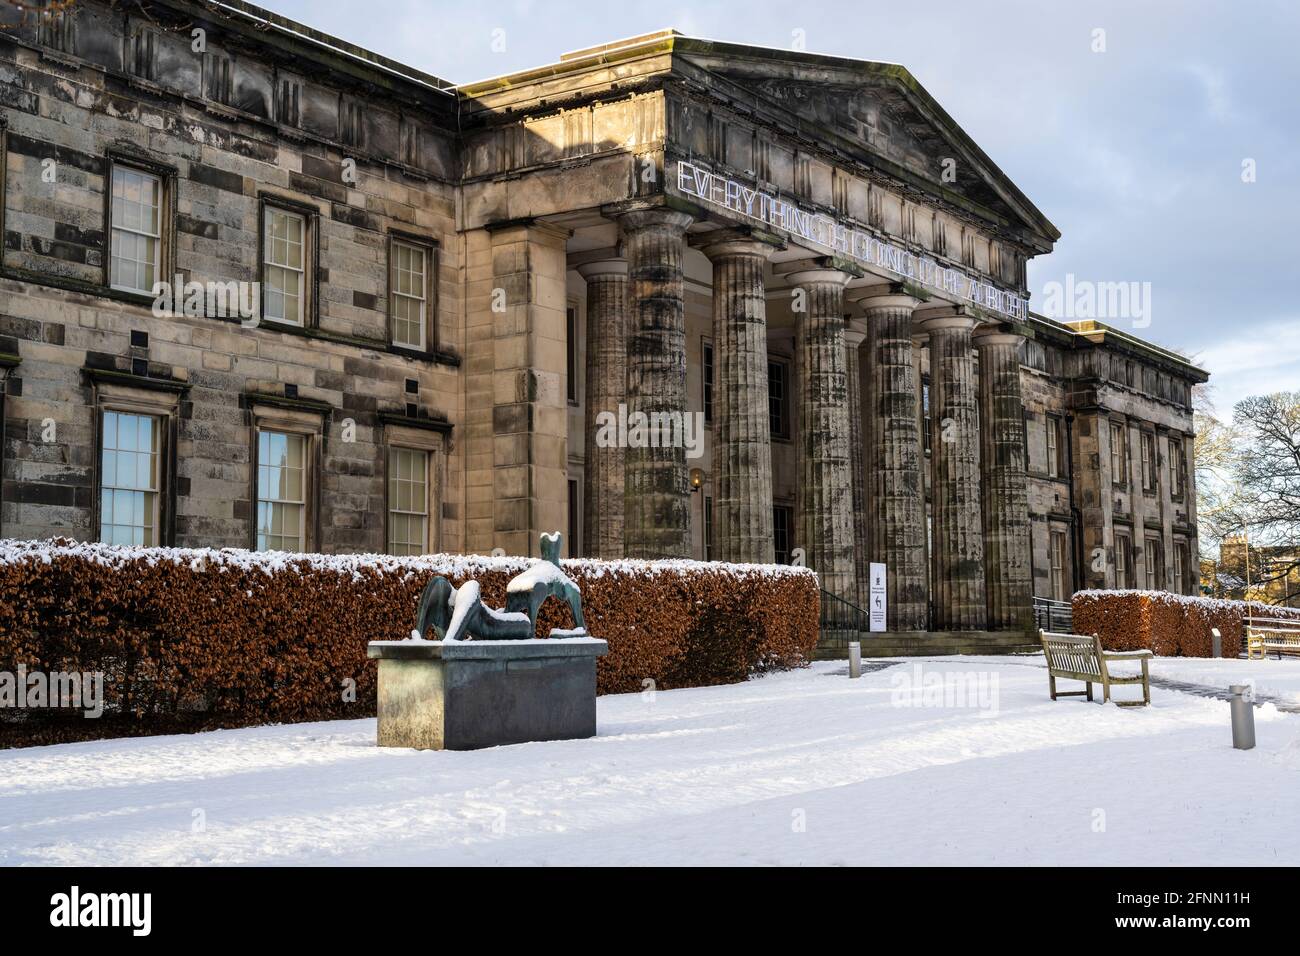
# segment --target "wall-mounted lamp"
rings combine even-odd
[[[705,480],[705,474],[700,468],[692,468],[689,474],[689,479],[692,493],[696,493],[700,491],[704,484]]]

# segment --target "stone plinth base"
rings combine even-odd
[[[469,750],[520,742],[586,738],[596,734],[596,658],[608,652],[607,642],[593,637],[511,641],[381,641],[368,644],[368,657],[378,660],[378,745],[382,747]]]

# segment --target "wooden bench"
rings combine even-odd
[[[1300,654],[1300,620],[1276,618],[1252,618],[1247,621],[1245,629],[1247,659],[1264,660],[1268,652],[1275,652],[1279,660],[1282,654]]]
[[[1098,635],[1086,636],[1056,633],[1040,630],[1040,637],[1049,673],[1049,690],[1052,701],[1061,696],[1086,696],[1089,701],[1093,700],[1093,683],[1100,683],[1103,688],[1103,703],[1111,701],[1111,685],[1142,685],[1143,697],[1141,701],[1114,701],[1119,706],[1144,706],[1150,703],[1149,670],[1148,661],[1153,655],[1150,650],[1119,652],[1104,651]],[[1141,661],[1141,675],[1119,677],[1111,675],[1107,664],[1122,661]],[[1058,677],[1086,682],[1086,691],[1057,692],[1056,681]]]

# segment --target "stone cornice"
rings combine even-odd
[[[97,384],[109,384],[132,387],[152,391],[178,393],[186,391],[190,386],[188,382],[172,379],[165,379],[116,370],[91,367],[83,367],[82,372],[90,382]]]
[[[1187,358],[1125,332],[1094,321],[1066,325],[1036,314],[1031,314],[1028,325],[1042,338],[1053,340],[1064,348],[1073,350],[1096,347],[1133,356],[1143,362],[1198,384],[1208,381],[1210,373],[1196,365]]]

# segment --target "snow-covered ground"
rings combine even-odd
[[[0,863],[7,864],[1110,864],[1300,864],[1300,717],[1268,704],[1256,710],[1259,747],[1246,753],[1232,750],[1228,703],[1153,686],[1152,707],[1121,709],[1072,698],[1049,702],[1040,657],[912,659],[850,682],[845,665],[829,663],[731,686],[600,698],[598,738],[461,753],[378,750],[373,719],[0,751]],[[1300,703],[1300,662],[1157,659],[1156,676],[1219,687],[1253,677],[1259,687]]]

